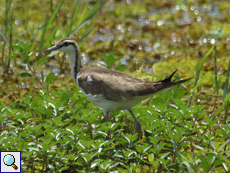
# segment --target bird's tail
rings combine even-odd
[[[177,71],[176,69],[170,76],[165,78],[165,79],[158,81],[161,82],[164,86],[164,84],[170,88],[172,87],[180,84],[190,80],[191,79],[193,78],[190,78],[177,81],[175,80],[172,81],[172,78]]]

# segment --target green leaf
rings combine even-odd
[[[169,102],[172,98],[173,97],[173,93],[170,91],[166,92],[166,93],[164,97],[164,101],[165,103]]]
[[[204,147],[203,149],[201,146],[194,144],[193,146],[199,150],[204,151]]]
[[[230,143],[230,139],[228,139],[218,150],[219,153],[226,145]]]
[[[21,73],[16,76],[23,77],[32,77],[32,75],[28,73]]]
[[[212,166],[215,167],[219,165],[225,161],[223,160],[218,160],[214,162]]]
[[[142,146],[136,145],[136,149],[138,153],[142,153],[142,149],[143,151]]]
[[[207,162],[202,162],[200,163],[203,168],[207,173],[209,169],[209,166]]]
[[[121,72],[125,70],[126,66],[126,65],[123,64],[118,66],[115,68],[115,70],[120,71],[121,71]]]
[[[122,56],[119,57],[114,60],[115,62],[118,61],[124,57]]]
[[[144,153],[152,147],[152,145],[150,145],[146,147],[143,151],[143,153]]]
[[[47,86],[51,83],[54,78],[54,73],[49,73],[46,77],[45,83]]]
[[[25,61],[30,57],[27,55],[25,55],[20,58],[24,61]]]
[[[179,90],[178,88],[175,92],[174,90],[174,98],[181,99],[184,95],[185,91],[184,93],[184,90],[179,88]]]
[[[183,165],[186,165],[187,169],[188,169],[189,173],[193,173],[194,172],[189,163],[185,161],[181,163],[185,164]]]
[[[5,57],[8,58],[20,58],[14,55],[12,55],[10,56]]]
[[[20,51],[22,50],[21,46],[17,45],[14,45],[13,48]]]
[[[212,164],[214,161],[216,157],[215,156],[213,153],[209,153],[207,159],[208,164],[211,165],[212,165]]]
[[[36,67],[37,67],[41,64],[48,60],[49,58],[50,57],[46,57],[41,59],[36,63]]]
[[[149,154],[148,157],[149,162],[153,161],[154,157],[154,155],[153,154]]]
[[[101,54],[101,55],[105,61],[107,65],[107,68],[111,68],[111,67],[114,63],[115,62],[114,57],[114,52],[113,51],[108,54]]]
[[[31,44],[28,44],[24,47],[23,52],[26,54],[32,47],[32,45]]]
[[[165,103],[163,99],[161,97],[157,97],[153,99],[152,103],[155,105],[160,105]]]
[[[85,102],[88,100],[86,97],[83,97],[79,99],[73,103],[73,107],[74,106],[79,104],[80,106],[80,103]]]
[[[167,152],[167,153],[162,154],[160,158],[163,159],[165,159],[170,153],[171,155],[171,152]]]

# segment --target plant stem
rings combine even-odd
[[[28,61],[27,64],[29,68],[32,73],[36,78],[37,82],[38,81],[42,87],[46,88],[45,84],[42,82],[36,74],[36,73],[32,68],[29,63]]]

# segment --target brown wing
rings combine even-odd
[[[124,100],[125,99],[129,99],[136,96],[141,96],[150,95],[155,93],[163,89],[171,87],[183,82],[178,81],[179,82],[171,82],[171,78],[174,73],[170,76],[170,80],[167,78],[161,81],[154,82],[141,80],[133,77],[127,74],[117,71],[113,70],[94,67],[89,67],[91,68],[84,68],[82,69],[78,79],[79,86],[83,89],[86,94],[98,95],[102,95],[105,98],[109,100],[116,101]],[[185,80],[182,81],[184,82]]]

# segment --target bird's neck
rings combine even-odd
[[[82,67],[81,60],[81,55],[78,47],[77,45],[75,51],[68,52],[68,57],[70,62],[71,74],[72,77],[76,83],[78,83],[77,80],[77,75],[80,71],[83,66]]]

